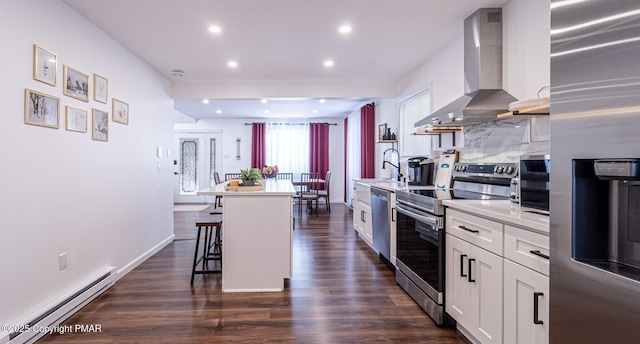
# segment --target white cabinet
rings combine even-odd
[[[446,212],[446,280],[445,309],[458,323],[458,329],[473,340],[482,343],[527,344],[547,344],[549,340],[548,328],[549,318],[549,238],[546,234],[509,225],[480,216],[448,208]]]
[[[504,292],[504,342],[518,344],[545,344],[549,342],[549,280],[548,276],[549,270],[549,237],[541,234],[510,226],[505,226]]]
[[[353,227],[365,241],[369,246],[373,247],[373,239],[372,226],[371,213],[370,198],[362,199],[363,197],[367,197],[368,193],[370,196],[370,190],[368,186],[360,186],[363,184],[356,183],[356,190],[353,202]]]
[[[446,234],[446,299],[445,306],[447,313],[456,319],[459,325],[476,339],[484,343],[502,343],[502,300],[502,277],[503,271],[502,258],[494,253],[488,251],[450,234]]]

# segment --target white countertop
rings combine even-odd
[[[354,179],[354,182],[357,183],[374,187],[380,188],[388,191],[395,192],[399,190],[427,190],[434,189],[436,186],[424,186],[410,185],[406,182],[402,182],[390,180],[380,179],[366,179]]]
[[[291,181],[286,180],[269,179],[260,181],[264,184],[263,190],[255,191],[226,191],[225,188],[228,182],[218,184],[213,187],[206,188],[198,191],[196,195],[216,195],[223,196],[227,195],[238,196],[271,196],[275,195],[286,196],[292,196],[296,195],[296,191]]]
[[[450,208],[463,211],[488,218],[491,218],[503,223],[519,227],[523,227],[548,235],[549,233],[549,216],[525,211],[534,209],[522,208],[517,204],[512,203],[508,200],[465,200],[457,199],[455,200],[447,200],[443,201],[443,205]]]

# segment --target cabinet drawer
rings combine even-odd
[[[549,276],[549,259],[544,257],[549,255],[549,237],[545,235],[512,226],[505,225],[504,246],[504,257],[540,273],[546,276]]]
[[[448,208],[446,211],[446,232],[457,237],[498,255],[502,256],[503,252],[503,224],[476,216]]]

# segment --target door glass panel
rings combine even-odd
[[[197,172],[198,168],[198,139],[181,138],[180,141],[181,169],[181,194],[192,194],[198,191],[198,176]]]

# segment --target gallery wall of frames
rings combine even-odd
[[[128,126],[130,113],[129,104],[123,100],[113,97],[109,100],[109,81],[107,77],[94,72],[92,76],[65,64],[63,68],[62,82],[59,82],[58,69],[58,58],[57,54],[34,43],[33,66],[33,79],[54,88],[61,84],[63,95],[69,97],[68,101],[61,102],[60,98],[50,95],[46,85],[36,90],[25,88],[24,122],[27,124],[57,129],[61,126],[61,112],[64,104],[64,125],[67,130],[86,134],[91,129],[92,140],[108,142],[110,118],[111,122]]]

